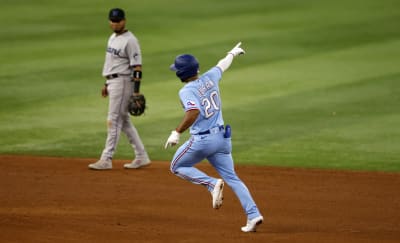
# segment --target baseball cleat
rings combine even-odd
[[[151,160],[147,157],[142,158],[138,157],[139,158],[135,158],[131,163],[124,164],[124,168],[129,169],[137,169],[142,167],[147,166],[151,163]]]
[[[223,193],[224,183],[222,179],[218,179],[214,187],[214,189],[212,192],[212,204],[214,209],[218,209],[222,206],[223,200]]]
[[[251,220],[248,220],[246,226],[240,228],[244,232],[256,232],[256,229],[258,225],[262,224],[263,220],[263,216],[259,216]]]
[[[112,163],[111,161],[103,160],[99,160],[96,162],[88,165],[89,169],[98,170],[105,170],[112,169]]]

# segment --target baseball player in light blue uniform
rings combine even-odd
[[[231,153],[232,152],[231,139],[231,132],[229,124],[225,126],[222,114],[222,106],[219,88],[219,83],[222,77],[223,72],[227,70],[236,56],[244,54],[244,50],[240,48],[241,42],[228,52],[226,57],[220,60],[216,66],[215,66],[199,77],[199,64],[194,56],[187,54],[177,56],[174,63],[170,67],[185,85],[179,92],[181,102],[185,111],[185,114],[183,119],[176,129],[172,131],[165,145],[165,148],[178,144],[181,133],[190,128],[191,138],[178,148],[172,160],[170,169],[176,175],[195,184],[199,184],[205,186],[212,195],[212,202],[213,208],[217,209],[222,206],[223,196],[224,181],[230,186],[238,198],[247,216],[247,224],[240,229],[244,232],[252,232],[256,231],[257,226],[263,222],[263,217],[260,213],[248,189],[236,174]],[[193,166],[201,161],[206,158],[223,179],[213,178]]]

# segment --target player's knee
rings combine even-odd
[[[107,119],[107,123],[111,125],[112,124],[117,124],[118,118],[119,117],[113,114],[109,114],[111,115],[108,115]]]

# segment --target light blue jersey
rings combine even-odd
[[[214,189],[217,179],[206,174],[195,167],[195,165],[205,159],[214,167],[223,179],[232,189],[239,199],[248,219],[253,219],[261,215],[249,191],[245,185],[235,173],[233,161],[231,153],[232,148],[230,135],[225,137],[226,133],[223,127],[224,123],[222,115],[222,107],[219,89],[219,82],[222,77],[222,70],[218,67],[213,67],[196,80],[188,82],[179,92],[180,99],[184,108],[185,112],[195,109],[199,110],[200,114],[190,128],[191,137],[177,150],[171,162],[171,171],[176,175],[195,184],[199,184],[205,186],[211,193]]]
[[[222,73],[221,69],[217,67],[214,67],[202,75],[197,80],[187,83],[179,92],[181,102],[185,111],[196,109],[200,111],[200,113],[196,121],[192,125],[189,132],[193,135],[206,131],[212,128],[224,125],[222,114],[222,105],[220,97],[219,82],[222,77]]]

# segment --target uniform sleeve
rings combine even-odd
[[[216,66],[212,68],[201,76],[206,76],[211,80],[218,83],[221,80],[222,76],[222,70],[218,67]]]
[[[126,48],[127,48],[127,54],[129,58],[130,62],[130,66],[141,65],[142,65],[142,56],[140,46],[138,40],[135,38],[129,38]]]
[[[182,89],[181,91],[180,89],[179,95],[182,105],[185,111],[185,112],[191,110],[195,109],[200,110],[200,105],[198,100],[192,90],[188,89]]]

